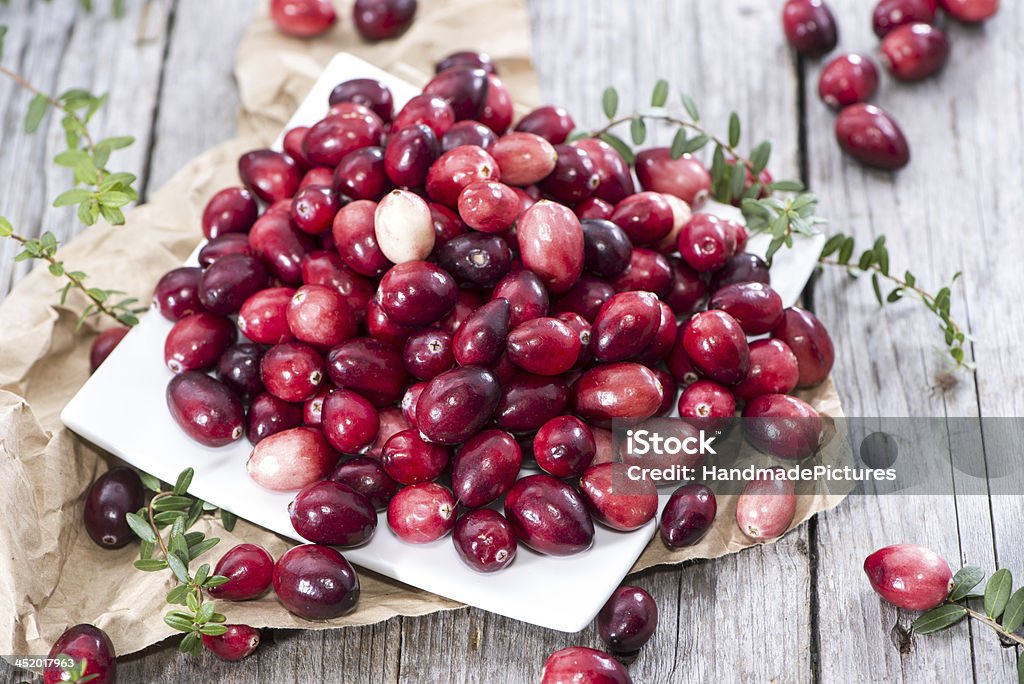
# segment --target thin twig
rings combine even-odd
[[[1024,638],[1014,633],[1009,632],[996,622],[985,615],[966,606],[962,606],[970,617],[989,626],[1001,636],[1024,647]]]

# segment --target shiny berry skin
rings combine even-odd
[[[591,350],[597,360],[607,362],[620,361],[636,356],[645,350],[654,340],[661,322],[661,309],[657,297],[649,292],[634,291],[616,294],[603,305],[594,321],[591,337]]]
[[[167,387],[166,396],[171,415],[186,434],[194,440],[208,447],[224,446],[240,438],[243,432],[244,411],[241,402],[225,385],[202,373],[190,371],[173,376]]]
[[[549,296],[544,284],[534,271],[525,269],[507,274],[495,287],[492,293],[492,299],[504,298],[508,301],[510,308],[509,326],[513,328],[528,320],[547,314],[549,307]]]
[[[327,439],[334,448],[344,453],[350,454],[357,453],[374,442],[380,427],[380,421],[376,408],[367,399],[353,391],[345,389],[334,389],[324,399],[322,414],[322,430]]]
[[[282,153],[265,149],[245,153],[239,158],[238,165],[239,175],[244,185],[261,200],[270,203],[293,197],[301,179],[299,167],[293,159]]]
[[[509,329],[510,306],[506,299],[500,298],[491,301],[477,308],[456,332],[452,344],[452,349],[455,360],[461,365],[491,366],[497,361],[504,349]]]
[[[308,544],[293,547],[284,553],[275,564],[273,576],[274,591],[278,599],[289,612],[302,618],[312,620],[326,620],[342,616],[352,611],[358,601],[360,590],[358,576],[342,554],[327,546]]]
[[[840,146],[845,152],[865,165],[886,170],[897,170],[907,165],[910,160],[910,151],[903,133],[896,121],[885,111],[872,105],[860,103],[844,108],[836,119],[835,134]]]
[[[747,402],[742,414],[743,432],[748,442],[758,450],[781,459],[798,460],[806,458],[818,451],[824,436],[824,424],[821,416],[814,408],[801,399],[783,394],[765,394],[756,397]]]
[[[501,181],[510,185],[525,186],[539,182],[549,175],[555,168],[557,156],[554,146],[547,140],[535,134],[527,132],[511,132],[499,138],[489,150],[501,169]]]
[[[387,176],[395,185],[402,187],[421,187],[425,182],[429,168],[441,154],[441,146],[437,136],[430,127],[422,123],[417,123],[400,130],[389,137],[384,154],[384,169]]]
[[[809,57],[820,57],[833,49],[838,41],[838,29],[834,18],[828,6],[821,0],[787,0],[783,9],[782,22],[787,41],[799,54]]]
[[[828,105],[836,109],[870,100],[877,90],[879,77],[877,68],[871,58],[861,54],[848,54],[839,56],[832,60],[822,69],[819,79],[818,90],[820,98]]]
[[[353,9],[353,22],[358,32],[367,41],[378,41],[397,37],[406,31],[412,23],[418,6],[417,0],[356,0]]]
[[[399,484],[387,475],[379,461],[368,456],[357,456],[340,461],[329,477],[330,480],[344,484],[365,496],[374,508],[378,510],[386,508],[388,502],[399,488]]]
[[[198,288],[199,281],[203,273],[202,269],[194,267],[179,267],[168,272],[158,281],[154,291],[153,303],[164,318],[174,321],[203,310],[203,306],[199,299]]]
[[[329,187],[312,185],[303,188],[298,191],[292,201],[291,212],[293,223],[300,229],[307,233],[314,234],[321,234],[331,229],[334,217],[341,205],[339,200]]]
[[[380,277],[392,264],[382,252],[378,244],[375,231],[375,219],[376,203],[368,200],[358,200],[343,207],[336,215],[332,230],[332,234],[339,254],[347,267],[363,276]]]
[[[523,213],[517,224],[517,235],[522,262],[526,268],[533,271],[553,295],[567,292],[577,280],[582,272],[584,260],[584,241],[582,228],[579,219],[565,206],[542,199]]]
[[[234,546],[225,553],[216,564],[213,574],[226,576],[229,580],[223,584],[208,590],[210,595],[219,599],[238,601],[254,599],[264,594],[269,588],[272,582],[274,560],[268,551],[259,545],[246,543]]]
[[[722,267],[735,253],[735,235],[727,229],[725,222],[716,216],[705,214],[694,214],[681,230],[678,241],[678,249],[683,260],[693,269],[702,273],[716,270]]]
[[[663,302],[659,302],[660,316],[659,324],[654,336],[649,345],[641,351],[637,358],[643,362],[652,363],[664,360],[670,354],[676,339],[678,331],[675,314],[668,305]]]
[[[600,183],[600,179],[595,166],[587,152],[580,148],[564,144],[554,145],[557,157],[555,166],[551,173],[538,183],[538,187],[546,194],[560,202],[568,204],[576,203],[592,196]]]
[[[636,423],[652,416],[657,412],[664,398],[664,389],[654,374],[646,367],[635,363],[621,362],[595,367],[585,372],[573,387],[576,413],[588,423],[607,428],[613,421],[620,421],[624,424]]]
[[[423,93],[411,98],[395,117],[391,125],[391,132],[395,133],[405,128],[419,124],[426,124],[432,131],[439,141],[455,122],[455,115],[449,104],[439,97]]]
[[[258,629],[246,625],[231,624],[225,625],[226,631],[223,635],[213,636],[202,634],[202,640],[205,648],[223,660],[231,662],[239,661],[250,655],[258,648],[260,641],[260,633]]]
[[[431,166],[427,173],[426,189],[430,198],[450,208],[457,207],[460,194],[465,187],[476,181],[499,180],[500,170],[494,158],[482,148],[474,145],[464,145],[443,153]]]
[[[389,318],[399,325],[427,325],[443,318],[454,307],[458,292],[458,286],[454,280],[447,272],[428,262],[422,261],[409,261],[392,267],[382,278],[378,293],[378,300],[382,308]]]
[[[301,283],[301,263],[306,254],[314,249],[316,245],[313,237],[295,228],[286,212],[267,211],[254,225],[249,235],[249,244],[252,255],[261,258],[271,275],[286,284],[296,285]]]
[[[500,400],[495,411],[495,423],[502,429],[517,433],[530,432],[537,430],[547,421],[564,412],[569,398],[569,392],[564,380],[558,377],[543,376],[526,373],[518,373],[507,379],[502,378]]]
[[[410,336],[406,342],[403,357],[403,363],[410,374],[421,380],[429,380],[454,366],[454,358],[452,346],[452,337],[449,333],[439,330],[425,329]]]
[[[456,122],[445,134],[440,141],[441,150],[447,151],[463,145],[474,145],[489,150],[497,139],[497,135],[484,124],[473,120],[464,120]]]
[[[221,190],[211,197],[204,209],[202,220],[203,232],[208,239],[212,239],[224,234],[248,232],[258,216],[258,206],[253,196],[247,189],[239,187],[231,187]]]
[[[107,549],[121,548],[136,539],[124,518],[127,513],[136,513],[144,504],[144,491],[141,480],[136,472],[130,468],[120,467],[109,470],[98,477],[90,486],[84,509],[84,524],[91,539],[98,545]]]
[[[748,282],[758,282],[768,285],[771,281],[768,265],[759,256],[745,252],[737,254],[727,261],[725,266],[711,274],[710,289],[715,291],[732,284]]]
[[[77,624],[67,629],[54,643],[48,654],[54,664],[46,667],[43,673],[44,684],[58,684],[69,681],[68,675],[56,660],[58,656],[66,656],[74,659],[77,667],[84,659],[86,663],[82,673],[93,684],[114,684],[116,680],[116,664],[114,648],[109,636],[101,629],[89,624]]]
[[[311,542],[339,546],[354,546],[362,544],[372,537],[377,523],[377,514],[367,497],[347,485],[331,480],[321,480],[310,484],[303,488],[288,505],[289,516],[294,529],[303,538]]]
[[[341,83],[333,89],[329,97],[329,104],[333,105],[343,102],[350,102],[367,107],[380,117],[384,122],[391,121],[394,103],[393,96],[389,88],[376,79],[366,78],[356,78]]]
[[[688,356],[695,366],[706,376],[724,384],[733,384],[743,379],[749,367],[749,348],[743,330],[735,318],[723,311],[714,310],[695,314],[682,329],[683,345]]]
[[[487,100],[489,85],[486,72],[482,69],[470,67],[452,67],[435,75],[423,88],[423,93],[439,97],[450,105],[457,121],[478,118]]]
[[[560,478],[566,478],[582,474],[589,466],[596,453],[596,443],[590,428],[575,416],[559,416],[546,422],[534,436],[533,449],[538,466],[546,472]]]
[[[682,419],[707,432],[724,432],[735,419],[736,403],[734,393],[728,388],[711,380],[697,380],[686,387],[680,396],[678,404],[678,413]]]
[[[826,379],[833,365],[835,356],[833,343],[826,328],[813,313],[797,307],[792,307],[784,311],[782,320],[772,332],[772,337],[783,341],[796,356],[799,369],[798,388],[810,388],[818,385]]]
[[[646,591],[640,587],[625,585],[617,588],[596,617],[599,636],[610,653],[623,656],[634,654],[642,648],[655,632],[658,622],[658,609],[654,598]]]
[[[296,290],[285,287],[276,287],[259,291],[247,299],[240,308],[238,319],[238,327],[244,335],[254,342],[262,344],[277,344],[292,340],[294,336],[287,322],[287,311]]]
[[[309,126],[298,126],[287,131],[284,136],[282,142],[282,146],[284,153],[296,161],[300,168],[304,171],[310,169],[311,165],[309,161],[305,156],[303,149],[303,142],[309,129]],[[300,183],[300,189],[305,184]],[[302,181],[306,180],[305,174]]]
[[[500,513],[491,509],[480,509],[467,512],[458,519],[453,531],[453,540],[459,557],[473,570],[483,573],[494,573],[506,567],[515,559],[517,548],[517,541],[508,522]]]
[[[261,377],[268,392],[285,401],[298,402],[311,398],[318,390],[324,378],[324,366],[323,359],[317,351],[308,345],[298,342],[286,342],[269,348],[261,361]]]
[[[883,64],[897,79],[905,81],[916,81],[926,78],[940,70],[948,59],[950,48],[946,35],[942,30],[928,24],[917,23],[903,25],[891,31],[883,38],[881,47]]]
[[[669,194],[682,199],[693,208],[700,207],[710,194],[711,178],[707,169],[700,161],[688,153],[674,160],[668,147],[658,147],[640,151],[637,155],[635,165],[637,176],[641,185],[645,190]]]
[[[434,480],[440,475],[448,464],[450,456],[449,451],[445,446],[425,441],[416,429],[407,429],[392,436],[383,446],[380,462],[388,476],[397,482],[408,485]]]
[[[337,167],[346,155],[357,149],[378,145],[380,141],[382,125],[379,119],[367,110],[367,118],[329,116],[311,127],[303,142],[303,151],[312,164],[319,166]]]
[[[930,549],[914,544],[898,544],[879,549],[865,559],[863,567],[873,589],[886,601],[900,608],[915,611],[926,611],[941,605],[953,587],[952,573],[946,560]]]
[[[633,248],[630,238],[623,229],[610,220],[598,219],[583,219],[581,223],[584,241],[584,270],[600,277],[614,277],[620,275],[629,268]]]
[[[551,306],[552,313],[560,314],[567,312],[576,313],[588,321],[594,321],[603,305],[615,294],[615,289],[605,281],[589,275],[583,275],[571,289],[553,302]]]
[[[510,434],[501,430],[490,429],[480,432],[464,443],[454,459],[452,471],[452,489],[460,504],[469,508],[476,508],[487,505],[504,495],[516,481],[522,462],[521,447]]]
[[[268,272],[260,260],[254,257],[241,254],[224,256],[208,267],[204,272],[198,283],[198,292],[199,300],[208,311],[226,316],[237,313],[245,301],[252,295],[266,287],[268,283]]]
[[[409,486],[402,489],[392,498],[388,505],[387,518],[389,527],[402,541],[415,544],[429,543],[445,536],[456,524],[456,501],[450,490],[434,482],[427,482]]]
[[[880,39],[899,26],[912,23],[934,24],[937,18],[938,4],[937,0],[879,0],[873,11],[872,18],[872,25],[875,33]]]
[[[106,359],[130,330],[130,328],[124,327],[114,327],[102,331],[94,340],[90,349],[90,373],[94,372]]]
[[[208,241],[198,253],[198,259],[200,266],[207,267],[224,257],[235,254],[247,255],[251,254],[247,235],[242,233],[226,233]]]
[[[610,219],[625,231],[633,245],[647,245],[658,242],[672,230],[674,219],[671,207],[661,193],[645,191],[627,197],[617,204]]]
[[[321,479],[331,471],[340,456],[330,445],[321,430],[307,427],[295,427],[269,435],[256,444],[246,463],[246,472],[257,484],[271,491],[295,491]]]
[[[629,465],[619,462],[606,462],[590,466],[583,472],[579,486],[581,494],[595,520],[615,530],[628,531],[639,529],[655,517],[658,505],[658,495],[656,485],[651,480],[634,480],[628,476]]]
[[[493,287],[498,284],[511,268],[513,256],[509,246],[503,237],[475,232],[471,232],[451,238],[435,251],[435,258],[438,264],[463,286],[484,288]]]
[[[433,442],[444,444],[458,444],[475,434],[485,425],[497,407],[501,394],[501,388],[494,373],[479,367],[467,366],[447,371],[431,380],[418,399],[416,413],[417,426],[426,438]]]
[[[687,317],[702,307],[708,293],[708,286],[703,275],[690,268],[686,262],[677,257],[672,257],[669,261],[672,279],[668,289],[663,295],[663,300],[673,311],[678,316]]]
[[[525,115],[515,126],[516,131],[532,133],[545,139],[554,145],[563,144],[576,125],[571,116],[563,108],[552,106],[542,106]]]
[[[698,484],[687,484],[674,491],[662,512],[659,527],[660,535],[665,545],[672,549],[695,545],[703,537],[713,524],[717,513],[717,501],[715,495],[708,487]]]
[[[205,370],[213,368],[222,355],[236,341],[236,332],[230,319],[204,311],[183,318],[176,322],[168,334],[164,346],[165,365],[174,373],[197,370]]]
[[[750,365],[747,376],[733,388],[736,397],[743,400],[749,400],[762,394],[787,394],[795,388],[799,378],[798,360],[786,343],[776,339],[762,339],[750,343]]]
[[[632,684],[632,680],[623,665],[613,657],[595,649],[576,646],[562,649],[550,655],[545,662],[541,677],[540,684]]]
[[[594,196],[612,203],[619,203],[636,192],[635,186],[630,168],[620,153],[607,143],[597,138],[582,138],[571,144],[586,152],[590,158],[598,175],[598,184],[594,192]]]
[[[518,479],[506,496],[504,504],[505,515],[516,537],[530,548],[542,554],[554,556],[568,556],[583,552],[592,546],[594,534],[593,522],[582,498],[577,490],[559,479],[546,474],[537,474]]]
[[[329,0],[272,0],[270,8],[270,15],[277,27],[284,33],[292,36],[304,38],[314,37],[325,33],[333,26],[337,19],[335,11]]]
[[[511,227],[520,214],[521,204],[518,196],[508,185],[495,181],[479,181],[466,186],[461,192],[458,199],[458,210],[460,216],[467,226],[482,232],[495,233],[503,232]]]
[[[391,183],[386,173],[385,150],[378,146],[369,146],[352,150],[344,155],[335,168],[329,182],[330,187],[344,200],[377,200],[390,189]]]
[[[319,250],[308,254],[303,259],[301,267],[303,282],[307,285],[325,286],[334,289],[342,296],[344,305],[348,308],[356,321],[362,321],[366,314],[366,306],[376,290],[369,280],[356,274],[345,266],[340,256],[336,252]]]
[[[793,482],[785,478],[785,471],[781,468],[774,468],[775,477],[764,476],[747,483],[738,497],[736,504],[736,520],[741,532],[753,541],[766,541],[780,537],[788,529],[794,518],[796,505]]]
[[[379,426],[377,435],[373,442],[362,452],[366,456],[377,460],[381,458],[384,446],[391,437],[398,433],[413,427],[398,407],[392,406],[381,409],[378,414]],[[360,490],[359,486],[353,488]]]
[[[747,335],[756,335],[768,333],[782,321],[783,305],[781,297],[768,285],[747,282],[729,285],[713,293],[708,308],[725,311],[736,320]]]
[[[474,51],[458,51],[448,55],[435,64],[435,73],[439,73],[446,70],[456,67],[470,67],[483,69],[488,73],[493,74],[497,73],[496,67],[491,57],[487,53]]]
[[[999,0],[939,0],[939,4],[950,17],[958,21],[972,23],[984,21],[997,13],[1000,4]]]
[[[249,441],[254,445],[273,434],[292,428],[299,427],[303,424],[303,413],[300,405],[282,400],[264,391],[253,398],[246,415],[246,435]]]
[[[510,360],[519,367],[528,372],[541,375],[560,375],[574,366],[580,352],[580,340],[578,335],[565,323],[555,318],[541,317],[525,322],[511,331],[508,336],[506,349]]]
[[[217,377],[242,398],[253,396],[263,391],[262,381],[260,375],[260,364],[263,354],[263,348],[255,344],[242,343],[234,345],[224,352],[217,363],[216,369]]]
[[[431,254],[435,244],[436,236],[429,207],[424,200],[412,192],[398,189],[390,192],[382,198],[376,208],[374,216],[374,227],[377,243],[381,251],[392,263],[399,264],[423,260]]]

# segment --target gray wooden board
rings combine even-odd
[[[723,129],[730,110],[740,113],[747,143],[769,137],[774,143],[773,171],[786,176],[799,174],[803,123],[807,177],[835,229],[855,234],[863,245],[886,233],[896,270],[913,263],[916,275],[934,289],[957,269],[966,273],[954,290],[954,315],[969,326],[977,368],[948,393],[933,389],[941,364],[933,320],[920,307],[905,302],[879,312],[868,285],[831,270],[817,282],[814,304],[839,341],[835,378],[849,416],[1012,416],[1024,413],[1024,318],[1016,309],[1016,281],[1024,255],[1021,237],[1024,109],[1020,69],[1024,7],[1007,2],[997,20],[982,28],[952,27],[953,60],[939,77],[914,86],[885,79],[877,100],[901,121],[913,148],[913,164],[895,177],[865,170],[841,156],[832,136],[833,115],[815,96],[819,63],[792,61],[781,39],[777,1],[531,0],[530,9],[534,55],[545,99],[568,107],[582,126],[601,123],[600,92],[608,84],[619,88],[622,111],[647,105],[650,89],[660,76],[697,98],[706,121]],[[883,603],[869,589],[859,566],[870,551],[889,543],[914,540],[935,547],[955,562],[1024,568],[1023,498],[959,493],[947,496],[852,498],[771,546],[756,548],[717,561],[651,569],[632,579],[655,595],[661,611],[658,633],[630,669],[636,682],[745,681],[859,681],[873,679],[1011,681],[1014,651],[1000,648],[991,634],[963,624],[939,635],[909,636],[910,616]],[[231,70],[235,48],[253,7],[237,0],[171,0],[129,3],[125,20],[111,20],[103,2],[93,15],[81,13],[71,0],[43,3],[13,0],[0,10],[0,23],[9,24],[5,62],[50,92],[78,85],[109,93],[112,103],[96,121],[101,135],[132,134],[138,143],[120,154],[119,166],[140,174],[143,188],[155,189],[188,159],[234,133],[237,96]],[[193,661],[165,643],[121,660],[121,682],[217,681],[535,682],[546,653],[573,644],[600,646],[593,626],[578,636],[551,632],[471,609],[326,632],[268,631],[257,654],[239,664],[225,664],[208,655]],[[60,148],[60,127],[50,118],[35,137],[22,134],[21,122],[29,97],[0,78],[0,208],[26,234],[45,226],[62,238],[80,229],[71,212],[48,206],[67,179],[47,162]],[[829,0],[842,28],[840,50],[878,52],[864,1]],[[26,272],[11,265],[12,244],[0,242],[0,297]],[[985,436],[978,430],[954,436],[951,448]],[[18,682],[25,677],[0,664],[0,682]],[[668,134],[654,131],[653,139],[667,145]]]

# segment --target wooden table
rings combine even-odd
[[[818,63],[796,63],[785,46],[778,17],[782,0],[532,0],[530,7],[535,61],[546,100],[568,107],[583,126],[601,122],[600,93],[607,84],[618,86],[624,106],[643,106],[659,76],[698,98],[707,121],[724,123],[731,108],[743,117],[746,140],[772,139],[778,175],[802,175],[821,198],[821,212],[833,217],[832,229],[855,233],[863,244],[887,234],[895,270],[910,266],[933,290],[957,270],[965,273],[954,289],[954,316],[969,328],[977,371],[960,373],[953,389],[940,390],[936,376],[944,369],[933,319],[919,306],[905,302],[879,311],[868,285],[829,271],[817,283],[813,304],[839,344],[834,375],[850,416],[1024,416],[1024,317],[1019,308],[1024,206],[1024,75],[1024,3],[1008,2],[995,20],[980,28],[951,25],[952,61],[940,76],[912,86],[885,81],[876,100],[901,120],[913,148],[914,162],[897,176],[865,170],[841,156],[831,131],[834,116],[815,96]],[[907,629],[913,617],[881,602],[869,588],[860,568],[865,555],[885,544],[912,540],[937,548],[954,563],[1024,568],[1024,497],[948,496],[853,498],[773,544],[719,560],[651,570],[632,579],[655,595],[661,610],[659,630],[631,670],[636,682],[755,681],[1013,681],[1014,651],[1000,648],[993,635],[963,623],[936,636],[915,637]],[[0,11],[0,23],[10,24],[4,61],[50,92],[81,85],[111,96],[97,123],[102,134],[133,134],[138,142],[120,157],[122,165],[139,174],[143,193],[159,186],[188,159],[234,134],[237,99],[231,73],[233,53],[254,5],[235,0],[132,1],[123,21],[110,19],[105,1],[90,15],[70,0],[45,3],[14,0]],[[600,646],[593,627],[576,636],[543,630],[472,609],[335,631],[267,633],[257,654],[238,665],[181,656],[168,644],[120,660],[121,682],[223,681],[228,682],[532,682],[548,652],[574,644]],[[60,144],[56,127],[30,138],[19,132],[28,97],[0,78],[0,207],[18,226],[45,226],[64,239],[80,228],[69,212],[49,208],[50,200],[68,184],[64,173],[48,163]],[[841,25],[843,50],[876,51],[868,1],[829,0]],[[10,265],[14,245],[0,240],[0,297],[25,273]],[[0,681],[19,682],[23,676],[2,665]]]

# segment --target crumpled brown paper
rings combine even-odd
[[[87,485],[115,461],[62,427],[58,413],[88,376],[88,352],[93,333],[107,321],[92,319],[81,333],[75,333],[76,313],[84,304],[72,296],[67,307],[57,305],[54,281],[44,269],[35,269],[0,305],[0,511],[0,654],[44,654],[67,626],[81,622],[93,623],[108,632],[119,655],[137,651],[174,633],[159,619],[166,608],[164,597],[172,585],[170,573],[141,573],[132,566],[138,549],[133,545],[117,551],[102,550],[89,539],[80,520]],[[521,105],[534,106],[539,100],[529,57],[527,16],[519,0],[423,0],[413,28],[399,40],[372,45],[361,43],[348,22],[350,2],[341,3],[339,25],[326,37],[313,41],[292,40],[279,35],[265,15],[258,16],[241,43],[235,66],[243,107],[239,137],[214,148],[188,164],[144,205],[129,211],[125,227],[95,226],[62,248],[62,258],[96,277],[98,285],[123,289],[145,299],[162,273],[180,264],[198,242],[202,206],[218,188],[237,183],[236,160],[240,153],[272,141],[324,66],[337,51],[348,50],[413,82],[423,82],[435,60],[456,49],[484,47],[496,58],[502,75]],[[355,613],[323,624],[299,620],[280,607],[272,594],[260,600],[230,604],[230,621],[264,627],[319,629],[343,625],[375,623],[396,615],[418,615],[461,606],[454,602],[361,570],[362,596]],[[636,569],[699,557],[717,557],[750,546],[732,522],[734,503],[724,499],[719,514],[721,522],[697,547],[671,552],[655,539],[636,565]],[[231,534],[205,519],[195,529],[221,538],[220,552],[242,542],[260,543],[276,557],[290,545],[287,541],[241,520]],[[838,398],[830,381],[806,398],[827,415],[841,416]],[[839,502],[840,496],[803,497],[797,512],[798,522]]]

